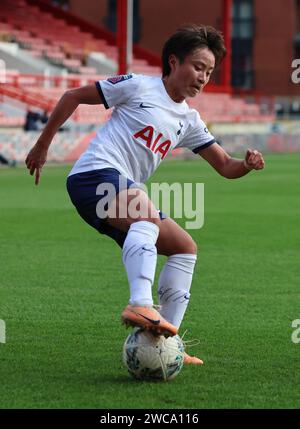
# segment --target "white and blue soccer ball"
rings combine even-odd
[[[129,372],[134,378],[142,380],[162,380],[167,381],[175,378],[182,369],[184,357],[184,345],[179,335],[167,338],[162,335],[156,336],[150,332],[136,327],[128,336],[125,341],[123,349],[123,361]]]

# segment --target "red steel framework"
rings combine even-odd
[[[222,65],[221,80],[221,84],[226,88],[231,88],[231,46],[232,24],[232,12],[233,0],[223,0],[223,32],[225,45],[227,50],[227,54]]]
[[[118,55],[119,53],[118,62],[118,74],[126,74],[128,70],[127,57],[127,50],[128,28],[128,0],[117,0],[117,37]]]

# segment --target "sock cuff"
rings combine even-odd
[[[196,263],[197,259],[197,255],[195,254],[177,254],[169,256],[166,265],[186,272],[190,274],[193,274],[194,267]]]
[[[197,254],[191,254],[186,253],[182,254],[175,254],[168,257],[168,260],[181,260],[192,261],[196,261],[197,259]]]
[[[132,223],[129,229],[130,232],[133,231],[151,236],[151,238],[153,238],[155,244],[157,240],[159,233],[159,227],[155,224],[151,222],[147,221],[138,221],[133,223]]]

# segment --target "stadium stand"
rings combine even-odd
[[[86,148],[89,142],[86,133],[84,134],[73,131],[66,133],[57,133],[49,150],[48,162],[54,162],[71,161],[75,160],[77,155]],[[20,130],[6,130],[0,133],[0,153],[10,160],[14,160],[20,163],[24,161],[28,152],[31,148],[33,144],[37,139],[39,133],[33,131],[25,133]]]
[[[0,127],[22,127],[24,124],[24,116],[15,116],[7,115],[4,111],[0,110]]]
[[[246,98],[240,97],[235,97],[230,94],[209,93],[205,93],[189,100],[189,105],[200,112],[202,118],[207,122],[215,122],[219,123],[230,122],[273,122],[275,119],[274,100],[270,97],[268,99],[257,97],[256,102],[246,100]]]
[[[112,61],[112,66],[110,72],[115,72],[117,68],[117,62],[118,54],[117,47],[113,44],[108,44],[106,40],[96,37],[90,32],[81,30],[79,26],[71,24],[60,18],[55,17],[49,12],[42,11],[38,6],[28,4],[25,0],[18,0],[12,1],[6,0],[2,0],[0,14],[0,37],[2,41],[18,43],[22,48],[26,49],[31,56],[37,58],[44,58],[51,64],[60,66],[73,73],[95,74],[101,70],[88,66],[88,62],[89,54],[93,52],[101,52],[108,60]],[[138,73],[156,74],[160,72],[159,67],[150,65],[146,60],[142,60],[133,57],[132,70]]]
[[[23,162],[26,154],[39,133],[35,131],[24,133],[22,129],[27,111],[31,109],[49,113],[65,90],[92,83],[96,80],[103,79],[117,71],[117,48],[113,37],[101,37],[100,33],[85,25],[81,26],[75,18],[68,19],[68,11],[57,16],[53,8],[42,9],[39,1],[34,3],[28,0],[2,0],[0,12],[0,50],[7,64],[5,82],[0,84],[0,126],[4,127],[0,139],[0,153],[13,160]],[[191,106],[199,111],[206,124],[231,124],[272,123],[275,119],[274,99],[236,97],[229,93],[217,93],[214,88],[209,88],[207,92],[188,101]],[[111,114],[111,110],[106,110],[103,105],[95,106],[81,105],[76,110],[68,122],[68,133],[58,133],[51,147],[48,161],[74,161],[85,148],[96,127],[107,121]],[[130,71],[150,75],[161,75],[161,69],[156,58],[150,54],[145,55],[141,47],[135,46],[132,66]],[[274,136],[269,142],[267,132],[257,140],[258,147],[279,147],[278,138]],[[235,134],[232,138],[232,151],[241,148],[246,142]],[[185,151],[179,149],[172,152],[172,157],[188,157]],[[222,137],[222,143],[231,144],[227,138],[228,133]]]
[[[59,98],[63,93],[65,89],[76,87],[93,82],[99,79],[105,79],[105,76],[93,75],[85,75],[51,76],[47,77],[31,75],[23,75],[13,72],[14,73],[7,72],[7,85],[0,85],[0,95],[19,100],[28,107],[37,107],[43,110],[51,111]],[[189,100],[189,104],[201,113],[201,115],[206,122],[271,122],[275,120],[274,106],[271,102],[267,107],[265,103],[247,103],[243,98],[235,98],[229,94],[204,93],[194,98]],[[102,105],[94,106],[80,105],[71,119],[78,123],[103,123],[110,116],[110,111],[106,111]]]
[[[12,73],[8,71],[6,77],[6,84],[0,85],[0,96],[4,97],[7,102],[11,102],[19,106],[23,107],[25,116],[25,110],[37,108],[43,111],[49,112],[53,109],[55,104],[66,89],[80,86],[86,84],[92,83],[97,80],[105,77],[102,76],[89,76],[69,75],[65,77],[58,76],[51,76],[46,78],[42,75],[21,75],[14,71]],[[71,120],[78,124],[99,124],[103,123],[110,117],[111,111],[105,109],[103,105],[94,106],[84,105],[80,105],[72,115]],[[6,124],[3,117],[2,124],[9,127],[9,118]]]

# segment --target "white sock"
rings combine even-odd
[[[177,254],[169,257],[160,274],[158,288],[159,304],[162,306],[160,312],[163,317],[169,322],[179,328],[185,313],[189,301],[190,295],[189,291],[191,286],[194,268],[198,256],[194,254]]]
[[[122,249],[123,257],[123,262],[125,266],[130,287],[130,299],[129,303],[132,305],[153,305],[152,292],[152,286],[154,281],[157,259],[157,252],[156,243],[159,232],[159,227],[153,223],[146,221],[133,222],[130,227]]]

